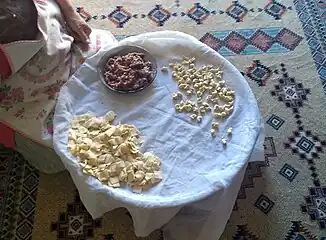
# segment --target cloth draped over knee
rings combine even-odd
[[[20,39],[9,43],[1,44],[2,56],[6,56],[6,60],[1,60],[8,63],[10,68],[6,73],[11,75],[1,80],[0,95],[0,119],[1,123],[26,135],[32,139],[39,142],[45,142],[47,146],[52,146],[51,137],[46,127],[46,120],[53,109],[56,101],[56,97],[61,87],[69,78],[71,62],[71,56],[70,51],[73,40],[67,33],[64,27],[64,20],[61,15],[59,6],[53,1],[36,1],[26,1],[35,4],[35,8],[37,12],[37,25],[38,33],[35,39]],[[23,13],[28,14],[28,12]]]

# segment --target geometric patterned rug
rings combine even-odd
[[[148,31],[177,30],[193,35],[231,61],[244,75],[254,92],[265,121],[266,134],[265,143],[265,160],[249,163],[232,215],[220,240],[236,240],[326,240],[326,154],[326,110],[326,0],[246,0],[241,1],[211,0],[194,1],[182,0],[155,0],[155,2],[140,0],[107,1],[73,0],[77,10],[92,27],[110,30],[120,39]],[[130,215],[123,209],[117,209],[104,215],[101,219],[93,220],[85,209],[67,172],[50,175],[43,174],[32,168],[19,154],[7,149],[0,148],[0,239],[65,240],[130,240],[139,239],[134,236]],[[163,240],[161,230],[144,239],[155,240]]]

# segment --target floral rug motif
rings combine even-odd
[[[119,39],[150,31],[173,30],[182,31],[194,36],[224,56],[235,65],[247,80],[254,92],[265,121],[266,134],[265,143],[265,158],[260,162],[249,163],[231,218],[220,240],[274,240],[278,239],[291,240],[326,240],[326,154],[325,102],[326,82],[326,0],[247,0],[237,1],[215,0],[188,1],[184,0],[160,0],[156,1],[134,0],[122,0],[118,2],[111,0],[73,0],[78,12],[92,27],[109,30]],[[128,240],[139,239],[134,236],[130,215],[123,209],[118,209],[108,213],[100,219],[93,220],[84,207],[67,172],[51,175],[40,174],[34,169],[18,154],[6,149],[0,149],[0,239],[67,240]],[[145,239],[154,240],[164,239],[160,230]]]

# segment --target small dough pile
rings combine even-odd
[[[168,66],[172,69],[172,76],[177,83],[181,92],[174,93],[172,97],[175,103],[176,112],[181,113],[189,113],[191,120],[196,121],[200,123],[205,115],[212,113],[216,121],[222,120],[232,114],[234,107],[234,96],[235,92],[229,88],[225,86],[226,82],[222,78],[223,71],[210,65],[198,67],[197,69],[195,64],[196,60],[195,58],[189,58],[185,57],[180,63],[172,63]],[[212,122],[211,135],[216,136],[218,132],[219,124],[218,122]],[[188,100],[195,96],[196,101]],[[222,139],[223,144],[226,144],[226,140]]]
[[[89,113],[83,115],[75,116],[72,121],[71,127],[68,138],[68,150],[79,159],[80,163],[84,173],[94,176],[107,185],[115,188],[120,187],[122,183],[126,183],[131,186],[134,192],[141,193],[143,189],[150,187],[152,185],[161,181],[162,177],[160,169],[160,159],[152,153],[148,152],[142,154],[139,149],[142,142],[142,138],[138,130],[135,126],[126,124],[112,125],[116,115],[114,112],[110,111],[103,117],[98,118]]]

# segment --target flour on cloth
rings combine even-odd
[[[189,239],[218,239],[224,228],[229,217],[240,186],[245,168],[261,132],[261,119],[255,98],[247,83],[240,73],[226,60],[213,50],[189,35],[177,32],[166,31],[143,34],[123,40],[117,45],[137,45],[149,51],[156,59],[159,67],[167,66],[169,62],[180,61],[183,56],[194,56],[197,60],[197,64],[214,65],[220,68],[224,73],[224,79],[229,87],[236,91],[233,115],[220,124],[220,132],[224,135],[229,127],[233,127],[233,137],[225,150],[219,139],[212,139],[210,132],[212,117],[208,116],[204,118],[201,124],[194,123],[185,115],[175,113],[172,94],[177,91],[177,86],[169,74],[158,72],[158,77],[150,87],[141,92],[133,94],[117,94],[106,89],[98,77],[96,69],[98,61],[104,53],[105,49],[87,60],[73,76],[69,82],[61,89],[54,117],[54,149],[61,158],[70,173],[85,206],[94,219],[115,208],[122,207],[127,208],[132,216],[136,235],[145,236],[169,222],[180,210],[184,206],[197,207],[191,204],[204,199],[209,202],[210,196],[214,198],[215,205],[211,203],[206,206],[205,212],[217,212],[214,223],[219,225],[211,228],[212,221],[208,216],[205,230],[210,229],[209,236],[204,237],[198,233],[201,238],[189,237]],[[146,139],[141,150],[154,152],[162,161],[163,181],[142,195],[134,194],[127,188],[114,189],[102,184],[96,179],[83,174],[76,159],[67,151],[68,132],[70,122],[74,115],[82,114],[91,111],[99,117],[111,110],[117,113],[117,122],[135,125]],[[170,229],[169,234],[172,238],[177,235],[178,228]],[[261,153],[263,148],[261,142],[257,148]]]

